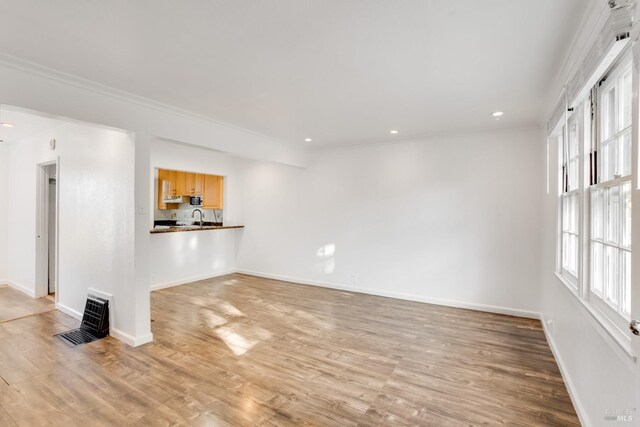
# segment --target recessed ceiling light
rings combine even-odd
[[[394,134],[394,135],[399,133],[399,131],[394,129],[395,130],[390,130],[389,132],[390,134]]]
[[[312,142],[312,139],[310,138],[305,138],[304,141],[307,142]]]
[[[492,116],[497,118],[502,116],[504,113],[500,111],[497,111],[492,113]]]
[[[4,127],[10,128],[14,127],[14,124],[8,123],[4,123],[4,122],[0,124]]]

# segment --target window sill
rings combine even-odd
[[[592,322],[598,331],[612,347],[617,353],[622,354],[629,360],[635,364],[638,362],[638,357],[631,348],[632,344],[626,335],[615,326],[596,308],[588,301],[579,296],[576,289],[573,284],[556,271],[555,275],[560,281],[576,299],[581,307],[588,313],[588,317]]]
[[[555,274],[556,276],[561,282],[576,298],[580,299],[579,295],[578,294],[578,288],[574,282],[561,273],[556,271]]]

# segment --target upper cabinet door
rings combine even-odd
[[[204,175],[203,182],[203,208],[208,209],[223,209],[223,189],[224,177],[211,175]]]
[[[166,198],[170,197],[174,197],[177,195],[176,180],[176,172],[174,171],[159,169],[158,172],[158,209],[167,209],[167,205],[162,201]]]
[[[189,194],[186,190],[186,178],[187,172],[177,171],[176,174],[176,187],[178,195],[185,195]]]
[[[186,172],[184,173],[185,177],[185,181],[184,194],[187,195],[191,196],[195,194],[195,174],[193,173]]]
[[[204,176],[205,175],[196,173],[197,174],[193,174],[194,178],[193,195],[202,195],[203,193],[204,181]]]

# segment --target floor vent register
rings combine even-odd
[[[92,295],[88,295],[84,312],[80,328],[59,334],[54,335],[70,346],[74,347],[83,344],[89,343],[105,337],[109,335],[109,309],[107,300]]]

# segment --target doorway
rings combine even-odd
[[[36,297],[47,297],[57,302],[58,284],[58,220],[58,161],[38,165],[38,175],[37,192],[38,196],[37,211],[37,221],[36,242],[37,246],[36,267]]]
[[[56,210],[57,212],[56,196],[57,192],[56,165],[54,164],[48,166],[49,170],[48,178],[49,182],[48,193],[48,279],[48,294],[55,299],[56,285],[56,231]]]

